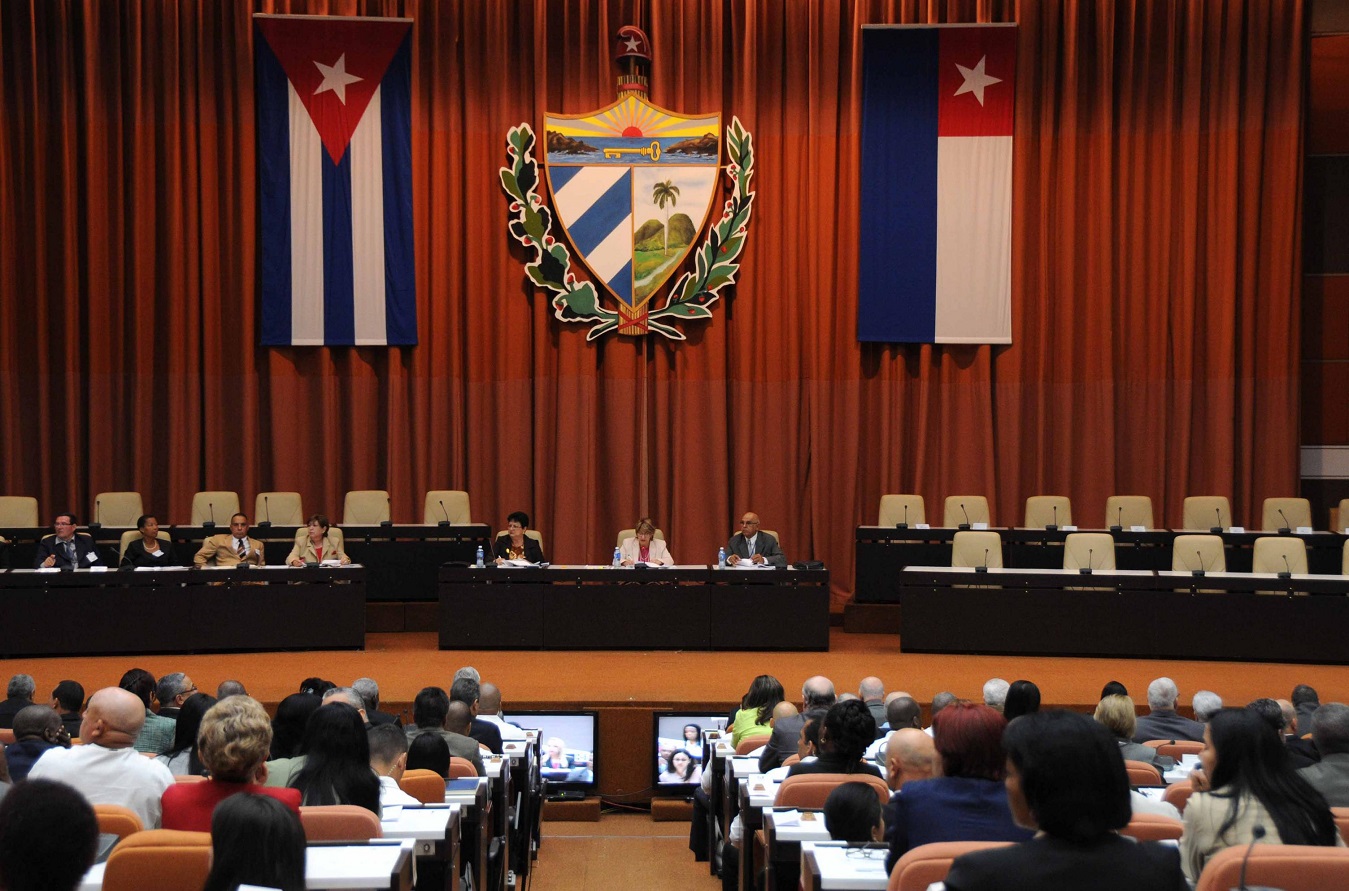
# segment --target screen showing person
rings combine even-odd
[[[678,714],[657,714],[655,733],[655,783],[664,786],[697,784],[701,781],[703,753],[703,731],[714,729],[725,724],[725,716]]]
[[[594,713],[514,712],[503,716],[506,721],[526,729],[537,729],[540,735],[541,777],[552,785],[560,785],[592,787],[595,782],[595,758],[597,717]]]

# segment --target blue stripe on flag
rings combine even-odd
[[[584,168],[580,166],[549,166],[548,173],[552,190],[559,190],[564,186]]]
[[[599,246],[632,212],[631,178],[632,174],[630,168],[572,224],[566,228],[576,247],[584,256]]]
[[[859,215],[860,241],[858,340],[864,341],[932,343],[935,339],[938,113],[938,29],[867,29],[864,33],[863,110]]]
[[[409,31],[381,83],[382,139],[386,288],[385,295],[387,344],[392,345],[416,345],[417,338],[412,193],[410,82],[411,32]]]
[[[608,285],[616,295],[630,306],[633,302],[632,260],[629,260],[616,275],[607,282]]]
[[[323,251],[324,263],[324,345],[353,345],[355,341],[354,300],[354,275],[352,255],[352,241],[351,152],[344,152],[340,164],[335,165],[327,151],[320,146],[316,149],[322,153]]]
[[[255,28],[258,123],[259,236],[261,243],[261,317],[263,345],[288,345],[291,341],[291,281],[290,192],[289,83],[284,71],[259,29]]]

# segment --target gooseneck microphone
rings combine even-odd
[[[1047,531],[1057,531],[1059,527],[1057,523],[1057,505],[1055,504],[1050,506],[1053,512],[1052,518],[1053,522],[1045,527]]]
[[[1266,836],[1265,826],[1258,824],[1252,828],[1252,839],[1243,858],[1239,878],[1239,891],[1247,891],[1246,877],[1247,867],[1255,845]]]
[[[1117,523],[1110,527],[1110,531],[1115,532],[1123,531],[1122,520],[1122,513],[1123,507],[1121,504],[1118,508]]]
[[[904,512],[903,521],[897,524],[896,523],[896,528],[902,530],[908,529],[907,514],[908,506],[906,502],[903,506]]]
[[[970,519],[966,510],[965,505],[961,502],[960,507],[966,521],[957,527],[961,530],[967,530],[971,528],[971,524]]]
[[[1277,511],[1283,521],[1283,526],[1278,529],[1278,532],[1282,534],[1288,534],[1291,530],[1291,525],[1288,520],[1282,509],[1278,509]]]
[[[95,522],[89,524],[87,528],[90,530],[98,530],[102,528],[101,519],[101,501],[96,498]]]
[[[214,517],[213,506],[213,502],[208,502],[208,509],[210,513],[210,517],[208,521],[202,523],[203,529],[214,529],[216,525]]]
[[[386,497],[386,505],[388,508],[389,519],[382,520],[379,525],[383,527],[387,527],[392,526],[391,498]]]
[[[1199,569],[1192,569],[1192,576],[1199,577],[1205,576],[1206,568],[1203,561],[1201,550],[1196,550],[1196,554],[1199,566]]]
[[[269,496],[264,495],[264,511],[265,519],[257,524],[259,527],[270,528],[272,524],[270,520],[269,501]]]
[[[1221,533],[1223,529],[1222,525],[1221,508],[1215,508],[1215,516],[1216,524],[1209,531],[1213,533]]]
[[[448,513],[443,503],[443,500],[437,500],[445,517],[443,520],[438,522],[438,525],[443,527],[451,525]]]
[[[977,573],[984,573],[988,572],[989,549],[985,547],[984,561],[984,565],[974,567],[974,571]]]
[[[1285,571],[1277,573],[1278,578],[1285,579],[1291,578],[1291,568],[1286,554],[1282,554],[1282,558],[1285,565]]]
[[[1079,567],[1079,574],[1091,574],[1093,571],[1093,556],[1094,550],[1089,547],[1087,565],[1083,567]]]

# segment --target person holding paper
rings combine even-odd
[[[674,565],[675,561],[668,549],[665,542],[654,538],[655,530],[654,524],[648,516],[637,521],[634,537],[625,538],[620,548],[621,564],[625,566],[632,566],[639,562],[667,566]]]
[[[526,560],[531,563],[541,563],[546,561],[539,541],[526,535],[529,519],[528,515],[522,511],[515,511],[507,516],[507,530],[496,538],[493,549],[496,563],[501,564],[508,560]]]
[[[76,532],[75,515],[68,513],[62,513],[55,516],[53,523],[55,534],[44,537],[37,547],[33,568],[53,568],[67,570],[101,565],[98,550],[91,535]]]
[[[121,562],[121,566],[134,568],[171,566],[176,564],[171,543],[159,539],[157,518],[152,515],[141,515],[137,521],[137,529],[142,537],[129,542]]]
[[[248,536],[249,522],[248,516],[240,512],[231,516],[230,533],[211,536],[206,539],[194,558],[195,565],[200,568],[209,565],[221,567],[232,567],[246,563],[261,567],[265,563],[262,543]]]
[[[760,523],[758,515],[752,512],[745,512],[740,523],[741,531],[732,536],[727,545],[727,564],[733,566],[743,561],[759,564],[769,564],[780,567],[787,564],[785,556],[780,549],[777,540],[770,534],[759,530]]]
[[[350,564],[351,560],[345,553],[341,543],[334,537],[329,536],[330,523],[327,517],[321,514],[313,514],[307,520],[307,534],[302,537],[297,536],[297,540],[287,559],[287,564],[294,567],[301,567],[309,563],[319,563],[335,561],[343,565]]]

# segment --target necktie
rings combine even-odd
[[[66,548],[67,558],[72,567],[77,566],[77,558],[76,549],[73,540],[66,542]]]
[[[243,539],[237,539],[237,555],[241,561],[245,559],[247,555],[247,551]]]
[[[748,549],[748,553],[749,557],[753,557],[755,552],[754,541],[752,537],[746,540]]]

